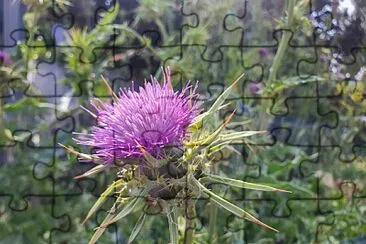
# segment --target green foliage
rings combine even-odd
[[[128,214],[128,218],[118,220],[119,237],[135,239],[136,243],[166,243],[168,239],[173,243],[181,243],[186,221],[176,215],[174,206],[167,206],[166,219],[134,212],[141,206],[132,200],[115,207],[116,215],[108,212],[116,186],[109,174],[103,173],[104,167],[80,169],[74,156],[66,156],[64,152],[42,149],[44,145],[50,148],[54,146],[55,130],[66,125],[59,125],[61,116],[72,116],[80,130],[88,130],[90,117],[82,116],[77,108],[92,96],[110,96],[100,77],[114,67],[114,60],[124,65],[137,56],[147,64],[136,76],[138,80],[156,71],[151,59],[169,66],[184,79],[200,80],[200,93],[204,96],[219,97],[221,90],[207,94],[208,84],[234,80],[238,74],[245,73],[243,79],[235,85],[226,84],[229,89],[218,99],[213,99],[204,105],[215,109],[201,115],[191,129],[195,131],[203,126],[201,119],[207,119],[210,128],[217,128],[218,115],[212,111],[220,110],[222,115],[244,104],[251,112],[233,116],[227,128],[240,128],[223,137],[218,135],[196,138],[212,144],[206,153],[215,169],[220,168],[220,178],[214,178],[215,184],[207,186],[196,185],[213,198],[210,204],[228,209],[230,213],[198,203],[203,218],[193,223],[198,227],[192,238],[209,244],[213,232],[218,243],[240,243],[245,239],[252,243],[314,243],[316,234],[318,243],[334,243],[359,236],[366,231],[364,199],[357,197],[364,195],[366,172],[364,154],[348,165],[339,159],[352,157],[354,152],[349,151],[325,150],[321,152],[289,145],[281,142],[251,151],[250,143],[268,142],[268,138],[259,134],[246,140],[247,145],[226,145],[249,135],[240,131],[266,130],[274,120],[287,112],[287,98],[294,94],[313,95],[317,85],[322,94],[339,95],[337,99],[320,98],[319,108],[328,107],[339,115],[339,127],[346,128],[342,133],[337,129],[319,134],[322,144],[363,145],[366,140],[364,128],[366,101],[363,75],[360,79],[339,78],[324,64],[333,62],[332,52],[328,48],[306,49],[291,48],[285,43],[276,76],[268,83],[269,69],[276,60],[274,47],[266,56],[261,56],[255,48],[221,48],[219,55],[217,42],[235,45],[257,44],[272,33],[273,28],[290,28],[295,32],[290,42],[305,46],[312,37],[314,27],[307,15],[309,1],[296,1],[289,21],[289,11],[274,8],[271,20],[262,9],[264,0],[248,5],[245,21],[239,18],[226,18],[229,30],[239,26],[246,31],[241,41],[241,31],[228,32],[222,28],[222,19],[235,9],[239,1],[184,1],[185,13],[197,12],[200,22],[196,28],[193,16],[187,16],[180,20],[181,10],[176,2],[166,1],[140,0],[138,8],[131,11],[137,16],[131,23],[127,17],[132,13],[116,6],[100,15],[95,25],[68,30],[65,46],[54,53],[45,45],[52,39],[50,35],[53,22],[47,19],[51,9],[61,16],[72,7],[72,0],[22,0],[27,8],[22,20],[29,33],[28,41],[19,42],[13,55],[14,62],[10,67],[0,66],[0,95],[6,95],[14,89],[19,94],[40,94],[28,79],[37,71],[37,62],[53,58],[67,71],[63,82],[70,90],[70,94],[84,94],[76,102],[61,102],[56,106],[46,99],[26,96],[10,100],[0,106],[0,143],[14,146],[0,153],[0,159],[11,162],[2,165],[0,179],[4,192],[14,194],[14,200],[3,196],[0,203],[0,242],[39,243],[52,241],[56,243],[83,243],[91,237],[98,222],[106,224]],[[310,131],[317,131],[322,118],[308,122],[306,126],[298,121],[306,120],[313,105],[293,101],[291,108],[293,119],[286,122],[293,128],[299,128],[291,136],[291,142],[296,145],[308,140]],[[48,197],[23,199],[25,193],[39,195],[52,193],[51,179],[58,183],[54,192],[71,193],[69,198],[57,197],[57,214],[70,216],[70,228],[61,224],[50,226],[56,219],[51,215],[52,199]],[[239,96],[256,97],[245,87],[249,81],[262,81],[264,87],[258,95],[276,98],[274,102],[249,99],[224,104],[224,100]],[[242,209],[254,209],[261,221],[280,230],[277,234],[243,221],[233,215],[251,217]],[[82,196],[79,189],[84,182],[74,179],[73,169],[92,177],[102,184],[96,189],[84,188]],[[139,27],[147,24],[155,25],[162,34],[158,44],[139,32]],[[111,228],[98,228],[93,237],[101,243],[110,243],[116,240]],[[260,183],[274,188],[290,190],[293,194],[249,191],[245,182],[251,182],[257,190]],[[361,56],[351,65],[342,65],[337,69],[352,74],[363,71],[364,61]],[[339,200],[320,201],[320,208],[331,211],[333,215],[318,212],[315,199],[319,196]],[[59,132],[56,139],[66,145],[73,144],[68,133]],[[133,48],[121,51],[116,54],[101,47],[116,45]],[[229,201],[224,199],[244,199],[270,199],[276,203],[261,201]],[[301,67],[299,77],[297,66],[300,59],[310,61]],[[145,154],[152,167],[162,164]],[[129,75],[124,69],[116,71],[117,76],[125,77]],[[174,46],[181,41],[185,44],[182,51]],[[61,228],[64,232],[51,232],[52,228]],[[263,65],[265,72],[255,66],[258,62]],[[90,220],[84,225],[80,224],[85,216]],[[120,34],[112,41],[116,29]],[[219,62],[203,61],[205,57]],[[247,124],[234,124],[247,119]],[[98,201],[96,195],[100,195],[107,190]],[[246,151],[245,156],[235,153]],[[57,113],[58,119],[50,116]],[[211,214],[217,218],[208,219]],[[20,128],[24,130],[13,133]],[[194,47],[190,44],[201,44]]]

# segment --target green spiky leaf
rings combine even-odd
[[[219,138],[224,141],[237,140],[247,137],[253,136],[254,135],[266,133],[266,131],[241,131],[237,132],[233,132],[220,135],[220,137]]]
[[[135,239],[141,230],[145,222],[146,218],[146,213],[142,213],[136,223],[136,224],[133,229],[128,240],[128,244],[132,243]]]
[[[254,223],[258,224],[274,231],[278,232],[278,230],[274,229],[274,228],[267,225],[256,218],[251,214],[237,206],[222,198],[209,190],[198,181],[194,176],[190,174],[189,176],[188,176],[191,183],[193,184],[210,197],[210,201],[211,201],[215,204],[223,208],[237,216],[248,220]]]
[[[96,166],[84,173],[73,178],[76,179],[87,177],[100,172],[104,170],[109,167],[107,165],[101,164]]]
[[[122,180],[118,180],[118,181],[113,182],[101,195],[93,206],[89,211],[86,217],[82,223],[84,224],[100,207],[102,203],[104,203],[107,198],[112,192],[115,189],[123,184],[123,182]]]
[[[139,194],[139,195],[135,197],[125,205],[125,206],[113,219],[105,224],[101,225],[101,227],[105,227],[123,218],[128,215],[134,210],[144,201],[144,197],[143,197],[146,192],[146,189]]]
[[[206,180],[213,182],[220,183],[236,187],[247,189],[263,191],[286,192],[291,193],[290,191],[279,189],[271,186],[260,184],[251,183],[239,180],[229,178],[215,175],[207,174],[206,175],[202,180]]]
[[[203,113],[196,117],[194,122],[189,126],[188,131],[195,131],[201,128],[204,121],[207,118],[219,110],[219,109],[225,101],[229,96],[231,92],[231,90],[235,87],[239,80],[243,77],[245,73],[243,73],[219,96],[211,107],[208,111]]]
[[[111,10],[104,12],[102,17],[99,21],[98,24],[101,25],[108,25],[112,23],[116,18],[119,12],[120,8],[118,3],[116,3]]]
[[[107,229],[104,227],[98,227],[92,237],[89,242],[89,244],[93,244],[96,243],[96,242],[104,232]],[[107,215],[103,221],[101,225],[102,226],[108,223],[112,220],[115,215],[115,213],[117,206],[117,201],[112,207]]]
[[[222,125],[217,130],[210,134],[209,134],[203,138],[195,141],[189,141],[185,143],[185,146],[190,147],[198,146],[202,146],[207,145],[213,142],[220,134],[224,128],[226,126]]]

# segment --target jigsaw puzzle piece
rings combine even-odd
[[[21,242],[26,241],[37,242],[48,241],[50,233],[54,229],[64,229],[67,224],[67,219],[62,218],[54,219],[52,214],[53,202],[52,200],[54,195],[52,175],[43,175],[42,179],[36,177],[40,170],[34,166],[42,163],[46,164],[52,161],[53,150],[49,148],[32,148],[25,142],[16,141],[14,147],[8,150],[5,160],[1,165],[1,175],[3,186],[0,199],[1,213],[2,217],[6,218],[5,225],[1,224],[2,226],[1,239],[3,240],[11,236]],[[35,223],[38,227],[36,232],[30,231]],[[20,157],[19,153],[24,153],[30,157]],[[18,133],[14,133],[14,137]]]
[[[182,14],[186,20],[182,26],[181,31],[181,44],[185,46],[194,46],[201,47],[202,59],[211,62],[219,62],[224,59],[228,48],[233,48],[237,49],[244,48],[254,48],[276,46],[277,43],[268,44],[267,40],[264,42],[256,40],[264,37],[260,33],[258,37],[253,37],[252,29],[256,22],[253,20],[258,14],[252,15],[247,11],[248,5],[259,10],[260,4],[245,1],[235,1],[232,3],[211,3],[203,1],[199,2],[183,2],[182,9]],[[205,10],[208,5],[216,7],[212,10],[215,14],[215,20],[212,19],[210,13]],[[273,40],[272,34],[273,30],[271,28],[268,32],[269,36],[263,35],[270,38],[268,40]],[[214,31],[217,35],[208,36],[207,29]]]
[[[211,7],[213,2],[207,2],[203,1],[194,3],[188,2],[183,3],[182,13],[190,19],[182,27],[182,44],[190,44],[206,46],[213,50],[218,49],[220,46],[225,47],[260,47],[277,46],[277,42],[273,38],[272,34],[275,26],[261,26],[258,20],[264,15],[268,16],[271,9],[271,3],[241,0],[230,3],[215,3],[215,7],[212,11],[218,16],[213,22],[210,17],[212,15],[206,10],[209,3]],[[218,34],[222,33],[222,35],[214,36],[210,38],[206,38],[202,29],[207,25],[216,30]],[[189,36],[196,37],[189,41]],[[218,26],[222,28],[217,31]],[[187,43],[183,40],[186,39]]]
[[[285,103],[287,106],[287,113],[283,116],[277,116],[270,127],[274,133],[273,135],[279,140],[278,133],[282,131],[287,131],[287,135],[284,139],[286,144],[306,148],[310,150],[321,146],[323,136],[328,136],[323,131],[324,127],[330,130],[336,129],[338,122],[338,114],[331,110],[324,111],[324,107],[320,107],[319,99],[311,97],[310,98],[298,97],[289,97]],[[297,107],[301,104],[301,108]]]
[[[342,160],[339,156],[342,152],[340,147],[322,147],[315,162],[308,162],[304,161],[301,165],[301,174],[310,179],[316,180],[313,186],[317,196],[318,207],[317,211],[323,216],[320,222],[317,223],[317,229],[314,235],[314,240],[320,242],[333,242],[336,240],[341,240],[345,241],[354,238],[357,234],[357,230],[354,226],[362,227],[364,223],[360,218],[363,210],[356,204],[363,201],[364,193],[362,179],[365,173],[364,170],[359,168],[360,162],[362,162],[362,158],[356,158],[351,162]],[[350,227],[347,234],[339,230],[346,225]],[[297,211],[302,208],[296,207],[297,202],[293,202],[292,209]],[[359,169],[355,171],[355,168]]]
[[[3,241],[13,241],[21,243],[26,242],[33,242],[37,243],[44,242],[52,242],[52,233],[56,230],[66,232],[69,230],[69,220],[63,216],[54,216],[53,208],[55,203],[53,201],[52,195],[25,194],[23,197],[24,201],[27,203],[27,207],[21,210],[22,211],[8,210],[2,211],[2,217],[8,220],[6,222],[2,221],[0,224],[2,230],[0,237]],[[37,225],[37,231],[34,231],[34,225]]]

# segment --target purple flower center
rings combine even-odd
[[[196,96],[195,91],[197,86],[187,96],[186,93],[192,88],[188,82],[184,89],[180,92],[175,92],[172,88],[169,68],[161,86],[155,78],[151,77],[151,82],[147,82],[137,91],[132,88],[120,90],[118,98],[112,103],[101,102],[98,98],[91,102],[97,113],[97,126],[93,127],[90,134],[81,135],[75,140],[78,144],[90,146],[96,148],[96,156],[103,158],[106,163],[111,163],[115,160],[119,160],[144,157],[141,148],[158,158],[166,157],[164,148],[171,147],[181,147],[183,141],[187,135],[186,131],[189,125],[199,112],[199,108],[195,101]]]
[[[4,51],[0,51],[0,65],[4,64],[5,65],[10,65],[11,63],[11,59],[8,53]]]

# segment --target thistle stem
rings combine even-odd
[[[269,85],[275,80],[276,80],[278,70],[280,66],[285,53],[287,48],[289,44],[289,41],[293,33],[289,31],[285,31],[287,32],[284,32],[277,51],[271,68],[270,69],[268,81],[268,85]],[[293,16],[295,4],[295,0],[288,0],[287,3],[287,28],[291,30],[292,28],[293,20]]]
[[[209,243],[213,244],[217,243],[216,234],[216,230],[217,212],[217,208],[215,204],[211,203],[210,204],[210,211],[209,228]]]
[[[6,136],[5,131],[4,118],[5,114],[4,109],[4,104],[3,100],[0,99],[0,144],[5,144],[5,140]],[[6,156],[5,152],[4,154],[0,153],[0,160],[2,156],[2,155]],[[0,89],[0,95],[2,95],[1,88]],[[4,141],[1,140],[4,139]]]
[[[184,244],[192,244],[193,242],[193,237],[195,226],[194,221],[196,216],[196,212],[195,207],[193,200],[189,199],[187,199],[186,210],[186,224],[184,236]]]
[[[210,209],[209,224],[209,228],[208,232],[209,236],[209,243],[216,244],[217,242],[216,228],[217,216],[217,211],[218,209],[216,205],[211,202],[210,203]],[[217,174],[217,166],[215,163],[212,168],[212,172],[213,174]]]

